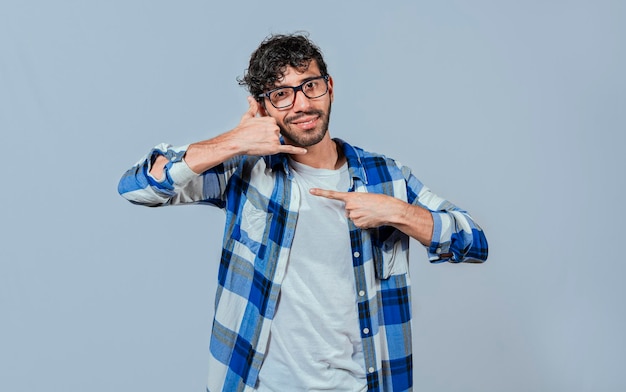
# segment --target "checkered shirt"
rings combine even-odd
[[[290,249],[296,228],[301,195],[294,183],[286,155],[235,157],[199,175],[192,171],[182,159],[188,146],[175,148],[162,143],[124,174],[119,184],[119,193],[133,203],[148,206],[159,206],[190,203],[211,205],[224,209],[226,216],[210,346],[209,377],[207,391],[253,391],[268,345],[271,324],[275,314],[281,285],[289,259]],[[349,222],[353,267],[367,382],[368,391],[404,391],[412,389],[411,303],[409,271],[409,237],[388,225],[373,229],[359,229]],[[481,229],[466,212],[431,192],[404,166],[389,158],[364,151],[341,140],[335,139],[342,147],[348,163],[351,185],[349,191],[386,194],[428,209],[432,212],[434,223],[432,242],[427,250],[431,262],[481,262],[487,259],[487,242]],[[158,181],[148,174],[154,159],[159,154],[168,158],[164,180]]]

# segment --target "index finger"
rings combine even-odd
[[[312,194],[316,196],[324,197],[330,199],[343,201],[345,202],[349,195],[349,193],[347,192],[342,192],[317,188],[312,188],[308,191]]]

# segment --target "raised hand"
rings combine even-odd
[[[280,130],[274,118],[267,116],[259,116],[260,112],[259,103],[250,96],[248,98],[249,106],[248,110],[244,113],[238,126],[226,134],[232,143],[234,143],[241,154],[250,155],[271,155],[279,153],[296,154],[304,154],[308,151],[304,148],[287,145],[280,144]]]
[[[280,130],[274,118],[267,116],[259,116],[260,110],[258,102],[249,96],[248,99],[249,107],[242,117],[239,123],[235,128],[216,137],[211,139],[191,144],[187,150],[184,158],[191,170],[197,173],[201,173],[237,155],[273,155],[278,153],[297,154],[306,154],[307,150],[303,148],[289,145],[281,145],[280,140]],[[161,159],[156,161],[151,174],[161,176],[165,160]]]

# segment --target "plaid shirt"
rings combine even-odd
[[[263,156],[240,156],[229,160],[199,175],[192,172],[183,159],[187,146],[176,148],[163,144],[154,149],[123,176],[119,185],[119,192],[133,203],[150,206],[190,203],[215,205],[226,212],[225,232],[219,269],[214,318],[210,343],[209,377],[207,391],[253,391],[267,349],[271,324],[276,311],[281,283],[287,267],[291,245],[297,225],[300,196],[285,155]],[[368,391],[403,391],[412,389],[411,301],[409,271],[409,237],[403,233],[389,226],[365,230],[356,227],[349,221],[350,235],[356,287],[355,297],[358,307]],[[433,211],[434,225],[432,243],[427,249],[431,262],[481,262],[487,259],[487,243],[482,231],[466,212],[434,194],[412,175],[409,169],[386,157],[366,152],[337,139],[342,146],[348,164],[351,181],[350,191],[386,194]],[[148,174],[153,160],[158,153],[168,158],[163,181],[159,182]]]

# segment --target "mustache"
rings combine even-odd
[[[323,117],[325,113],[321,110],[310,110],[308,111],[302,112],[290,117],[285,118],[285,123],[291,123],[296,121],[304,117],[316,115],[320,117]]]

